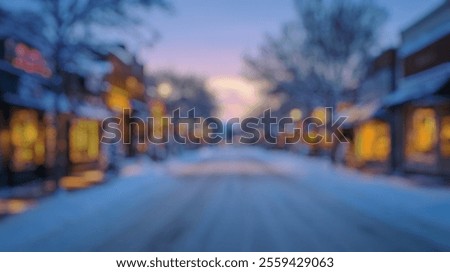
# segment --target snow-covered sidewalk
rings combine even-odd
[[[121,173],[103,184],[82,190],[70,192],[61,190],[50,197],[43,199],[24,213],[8,217],[0,222],[0,251],[13,251],[30,250],[34,251],[47,250],[63,251],[68,250],[81,250],[92,249],[119,234],[123,230],[124,222],[130,219],[123,216],[116,218],[116,214],[133,216],[133,211],[140,209],[139,205],[146,202],[144,198],[156,193],[155,188],[170,186],[170,180],[165,177],[162,165],[153,163],[149,160],[138,159],[138,160],[123,162]],[[49,238],[55,235],[63,238],[52,244],[48,243]],[[46,241],[45,246],[41,247],[43,241]]]

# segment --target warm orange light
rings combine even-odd
[[[54,166],[54,165],[56,158],[56,151],[57,135],[56,128],[50,125],[46,128],[45,132],[46,136],[46,165],[50,167]]]
[[[137,88],[138,86],[138,81],[135,77],[129,76],[126,80],[126,84],[127,88],[133,90]]]
[[[34,143],[38,136],[38,119],[36,111],[24,110],[19,111],[15,111],[11,120],[12,128],[12,144],[15,146],[28,146]]]
[[[422,154],[431,152],[435,149],[437,141],[437,133],[436,114],[433,109],[429,109],[421,108],[414,111],[412,115],[412,121],[408,131],[407,154],[411,154],[422,153]]]
[[[290,110],[290,118],[292,118],[294,122],[300,121],[301,120],[303,116],[303,112],[299,109],[297,108]]]
[[[110,109],[111,109],[117,112],[122,113],[124,109],[131,109],[131,105],[129,99],[127,91],[116,86],[112,86],[106,97],[106,102]]]
[[[157,88],[158,95],[162,98],[165,99],[169,98],[172,94],[173,92],[173,88],[171,84],[166,82],[159,84]]]
[[[32,201],[16,199],[11,199],[7,200],[0,200],[0,215],[3,214],[18,214],[23,212],[30,207],[33,203]]]
[[[60,182],[60,186],[63,188],[70,190],[81,189],[88,187],[90,185],[83,177],[75,176],[69,176],[61,178]]]
[[[10,154],[10,135],[9,131],[5,129],[0,131],[0,154],[4,160],[8,158]]]
[[[164,103],[161,101],[157,100],[153,100],[150,104],[150,108],[152,115],[155,119],[160,118],[164,116],[166,112],[166,108]]]
[[[99,131],[98,122],[93,120],[78,119],[73,122],[70,128],[69,137],[70,154],[69,155],[71,161],[75,163],[81,163],[92,162],[98,160],[99,154]]]
[[[443,117],[441,125],[441,154],[445,157],[450,157],[450,116],[446,116],[444,117]]]
[[[316,107],[311,115],[312,117],[317,118],[323,122],[324,124],[326,120],[326,109],[322,107],[317,107],[317,109]]]
[[[86,182],[93,183],[98,183],[102,182],[104,178],[104,174],[102,171],[98,170],[89,170],[91,171],[86,171],[82,173],[82,176]]]
[[[362,162],[375,161],[386,161],[389,157],[391,151],[390,144],[390,128],[388,124],[384,122],[378,121],[370,121],[363,124],[357,128],[355,136],[355,153],[357,160]]]
[[[46,148],[45,129],[42,125],[39,129],[39,134],[34,147],[34,153],[35,155],[34,160],[35,164],[39,165],[43,165],[45,162],[46,152]]]
[[[13,112],[10,123],[11,130],[10,134],[12,147],[12,164],[15,171],[23,171],[35,165],[43,164],[45,160],[45,139],[44,128],[39,126],[38,115],[36,111],[30,110],[17,110]]]

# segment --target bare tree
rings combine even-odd
[[[260,47],[258,56],[245,56],[246,69],[244,74],[252,79],[268,81],[271,85],[272,90],[285,94],[287,103],[296,100],[301,101],[308,108],[318,105],[335,107],[343,91],[356,87],[365,71],[365,65],[376,47],[380,27],[386,17],[385,10],[369,1],[335,0],[331,1],[321,0],[310,1],[302,0],[294,0],[298,16],[298,20],[285,25],[278,37],[268,36],[264,44]]]
[[[269,81],[267,82],[275,85],[280,82],[288,81],[292,81],[301,75],[300,71],[304,57],[300,46],[304,39],[302,34],[299,30],[298,25],[293,23],[288,23],[282,27],[281,32],[278,36],[266,35],[266,38],[264,42],[259,48],[258,55],[255,56],[249,55],[244,56],[244,59],[246,67],[244,74],[251,79]]]
[[[128,47],[154,43],[155,37],[155,31],[151,29],[148,19],[149,12],[154,6],[169,7],[165,0],[42,0],[38,1],[17,0],[13,1],[1,1],[0,6],[0,35],[20,39],[41,50],[47,58],[53,73],[53,90],[59,94],[55,100],[55,109],[58,110],[58,105],[61,101],[60,97],[70,89],[70,81],[67,77],[68,73],[83,73],[87,75],[91,74],[101,60],[98,58],[99,54],[105,54],[112,48],[124,45]],[[57,149],[56,160],[57,164],[53,173],[56,181],[65,174],[67,163],[67,156],[65,146]],[[65,123],[56,121],[57,140],[64,140]]]
[[[160,72],[148,78],[156,88],[154,89],[158,91],[158,87],[162,84],[168,84],[170,87],[170,92],[165,95],[165,97],[160,97],[166,104],[168,111],[173,111],[179,108],[182,115],[186,115],[189,110],[194,109],[197,116],[206,118],[212,116],[216,107],[216,103],[213,96],[211,94],[207,89],[203,78],[191,75],[181,75],[171,72]],[[156,92],[153,95],[157,97],[161,95]]]
[[[156,33],[148,23],[148,13],[153,6],[169,7],[165,0],[50,0],[32,1],[19,0],[12,2],[3,2],[0,6],[0,11],[5,15],[0,18],[0,35],[17,38],[27,41],[41,50],[47,56],[55,77],[59,79],[56,87],[60,92],[64,92],[64,83],[63,76],[65,72],[69,72],[89,69],[87,61],[96,60],[96,53],[102,53],[115,46],[124,45],[143,44],[150,44],[155,41]]]
[[[326,97],[326,104],[334,107],[342,92],[356,87],[364,74],[366,66],[377,44],[380,27],[386,18],[386,11],[370,1],[335,0],[331,1],[319,0],[315,1],[295,0],[299,18],[305,32],[305,37],[303,49],[311,63],[312,73],[320,78],[319,86]]]

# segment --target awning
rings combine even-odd
[[[19,95],[15,93],[5,93],[3,98],[5,102],[11,105],[23,107],[48,112],[53,112],[54,106],[54,99],[51,93],[47,93],[38,97],[24,97]]]
[[[0,61],[0,73],[4,73],[13,77],[4,79],[3,86],[0,82],[0,87],[3,94],[2,99],[7,103],[11,105],[34,109],[47,112],[55,112],[55,108],[60,112],[70,112],[71,108],[71,104],[66,95],[62,94],[57,94],[50,89],[51,81],[33,74],[29,74],[8,64],[3,61]],[[14,80],[14,83],[7,81],[9,80]],[[55,99],[59,100],[55,104]]]
[[[57,96],[54,92],[44,89],[36,96],[25,96],[15,93],[4,93],[3,100],[8,104],[22,107],[29,108],[51,113],[55,113],[55,100]],[[71,110],[71,105],[66,95],[60,94],[62,95],[58,95],[57,110],[60,113],[69,113]]]
[[[384,107],[390,107],[400,105],[412,101],[425,98],[426,97],[442,93],[449,92],[450,74],[445,74],[437,76],[425,80],[419,81],[417,80],[403,85],[392,93],[384,98],[382,103]]]
[[[373,102],[355,105],[339,113],[338,112],[338,117],[345,117],[346,119],[343,125],[344,128],[349,128],[355,125],[355,124],[363,122],[373,118],[383,119],[386,116],[382,109],[380,101],[373,101]]]
[[[17,84],[14,89],[6,91],[3,96],[4,101],[12,105],[35,109],[48,112],[53,112],[55,107],[54,99],[54,94],[49,90],[44,87],[37,78],[24,73],[18,80]]]
[[[99,104],[100,105],[95,105],[87,103],[81,103],[74,109],[74,113],[79,117],[95,120],[101,121],[107,118],[115,116],[115,114],[108,110],[105,105]]]

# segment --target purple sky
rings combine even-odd
[[[288,0],[215,0],[211,1],[201,0],[171,0],[175,8],[174,14],[163,13],[159,12],[153,14],[154,26],[162,33],[162,38],[155,47],[147,51],[143,54],[147,68],[151,71],[163,69],[174,69],[179,72],[186,73],[192,73],[208,77],[227,76],[238,76],[242,70],[241,59],[243,52],[254,52],[263,39],[265,33],[276,33],[283,23],[295,18],[292,1]],[[442,0],[374,0],[388,9],[390,16],[385,28],[383,39],[383,44],[387,46],[398,44],[398,32],[438,5]]]

